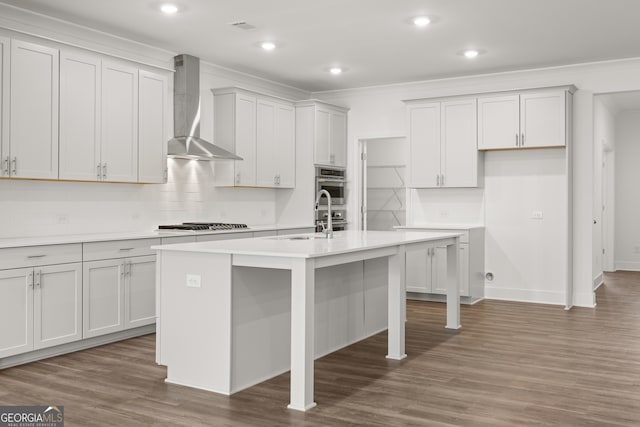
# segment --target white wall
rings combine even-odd
[[[566,212],[571,215],[573,230],[573,267],[566,275],[574,277],[567,283],[553,282],[554,289],[549,289],[543,280],[529,285],[529,295],[551,295],[554,300],[573,284],[573,290],[566,304],[592,307],[596,303],[593,291],[593,188],[594,136],[593,97],[594,93],[605,93],[640,89],[640,60],[635,59],[553,68],[457,78],[337,91],[313,93],[313,97],[351,108],[349,115],[349,182],[358,182],[353,173],[357,168],[357,141],[362,138],[391,135],[406,135],[403,99],[427,98],[499,91],[574,84],[579,88],[574,97],[573,132],[573,145],[570,152],[571,169],[566,172],[573,181],[572,210]],[[554,260],[545,268],[559,272],[566,268],[566,260]],[[468,207],[473,205],[473,199],[480,198],[470,191]],[[512,268],[507,264],[495,266],[499,272]],[[536,186],[533,192],[545,190],[547,183]],[[526,266],[531,270],[538,261],[531,259]],[[349,208],[353,211],[357,208],[351,199]],[[429,194],[425,192],[421,200],[429,200]],[[426,211],[425,204],[421,203],[421,210]],[[493,256],[487,253],[488,260]]]
[[[276,189],[227,189],[214,187],[213,179],[216,162],[200,162],[180,160],[169,160],[169,182],[165,184],[114,184],[0,180],[0,237],[11,237],[99,232],[146,231],[155,229],[159,224],[189,221],[219,221],[255,224],[272,224],[276,222]],[[176,53],[96,32],[90,29],[50,19],[0,4],[0,33],[10,37],[43,42],[37,35],[49,39],[43,43],[50,43],[63,48],[68,44],[169,69],[173,67],[173,57]],[[310,93],[206,63],[201,63],[201,90],[202,108],[201,137],[213,141],[213,87],[237,86],[291,99],[307,99]],[[173,123],[171,115],[168,119],[167,141],[172,133]]]
[[[640,271],[640,192],[638,186],[640,182],[640,169],[637,164],[640,157],[640,111],[625,111],[616,115],[615,177],[615,269]]]

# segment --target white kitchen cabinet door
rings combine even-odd
[[[409,166],[410,187],[429,188],[434,188],[439,187],[439,177],[441,169],[440,132],[440,103],[428,103],[409,107],[408,113],[410,141]]]
[[[73,263],[38,267],[34,267],[34,349],[41,349],[82,339],[82,263]]]
[[[167,179],[167,148],[168,138],[166,126],[168,107],[168,80],[166,75],[159,74],[141,70],[139,74],[139,103],[138,150],[139,154],[138,163],[138,181],[146,183],[164,183]]]
[[[0,177],[5,177],[9,176],[9,116],[10,58],[10,41],[8,38],[0,37]]]
[[[93,261],[83,263],[83,339],[119,331],[124,329],[124,288],[123,283],[125,270],[124,269],[124,259],[114,259],[110,260]]]
[[[331,112],[330,137],[330,156],[329,160],[331,165],[346,167],[346,157],[347,135],[347,117],[346,113],[334,111]]]
[[[315,117],[315,130],[314,153],[314,163],[329,165],[331,164],[330,157],[331,117],[331,110],[320,108],[316,108]]]
[[[278,154],[276,155],[277,165],[278,187],[283,188],[295,188],[295,170],[296,166],[295,147],[295,109],[291,106],[278,103],[276,111],[276,121],[275,128]]]
[[[256,185],[263,187],[273,187],[277,186],[277,158],[279,151],[277,147],[276,134],[276,124],[277,104],[273,102],[261,99],[257,99],[257,106],[256,146]]]
[[[60,105],[59,178],[68,180],[101,181],[102,173],[100,154],[101,61],[98,57],[75,52],[62,51],[60,57]]]
[[[446,295],[447,291],[446,285],[447,283],[446,269],[447,260],[446,251],[446,247],[436,247],[435,251],[436,255],[434,259],[434,272],[432,293],[437,294]],[[460,270],[460,287],[459,291],[461,296],[469,296],[469,244],[460,244],[458,265]]]
[[[476,99],[444,102],[441,105],[441,170],[440,186],[445,187],[478,187],[478,167]]]
[[[138,69],[131,66],[114,62],[102,61],[102,87],[101,154],[103,174],[103,180],[113,182],[137,182],[138,178]]]
[[[566,91],[554,91],[552,92],[540,92],[524,93],[520,95],[520,147],[524,148],[541,147],[554,147],[566,145],[566,130],[565,117],[566,95]]]
[[[235,150],[230,150],[244,159],[240,161],[234,161],[235,165],[235,185],[244,186],[256,186],[256,152],[257,100],[255,97],[242,94],[236,95],[235,124]]]
[[[428,245],[419,249],[406,249],[405,270],[406,292],[431,293],[433,269],[432,266],[432,257],[433,245]]]
[[[486,97],[478,98],[478,149],[506,149],[519,147],[520,119],[520,107],[518,95],[510,95],[508,96]]]
[[[59,71],[59,53],[56,49],[16,40],[11,41],[10,135],[9,152],[2,155],[10,157],[10,176],[20,178],[58,179],[58,133]]]
[[[33,305],[32,268],[0,270],[0,358],[6,357],[33,350]]]
[[[124,284],[125,302],[125,308],[124,325],[125,329],[132,328],[155,323],[155,290],[156,256],[154,255],[129,258],[125,263],[125,280]]]

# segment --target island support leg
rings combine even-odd
[[[460,262],[459,251],[459,237],[455,237],[455,243],[447,246],[447,287],[446,306],[447,318],[446,329],[458,329],[461,327],[460,320],[460,270],[459,266]]]
[[[291,271],[291,365],[290,388],[290,403],[287,408],[302,411],[306,411],[316,406],[314,399],[314,346],[315,268],[313,259],[295,259]]]
[[[406,255],[404,246],[400,246],[397,253],[388,257],[388,354],[386,357],[390,359],[400,360],[406,358],[405,347],[406,294],[405,285],[405,257]]]

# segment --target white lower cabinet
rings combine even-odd
[[[155,323],[155,284],[156,258],[148,247],[160,243],[159,239],[143,239],[89,243],[84,244],[83,252],[85,261],[83,265],[83,338],[89,338]],[[108,257],[108,259],[95,259],[101,257]]]
[[[406,289],[410,296],[446,295],[446,271],[447,265],[446,248],[427,244],[407,248],[405,265]],[[484,229],[479,227],[460,230],[413,227],[402,228],[403,231],[461,232],[459,255],[460,283],[460,294],[464,302],[473,302],[484,298]]]
[[[0,358],[14,355],[70,342],[82,339],[81,318],[82,289],[81,280],[82,275],[81,263],[64,264],[13,269],[0,271]]]

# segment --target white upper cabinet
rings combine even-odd
[[[8,177],[10,172],[9,153],[9,112],[10,58],[10,40],[7,38],[0,37],[0,177]]]
[[[566,147],[567,133],[567,105],[570,92],[562,89],[525,92],[519,94],[483,97],[478,99],[478,150],[552,147]]]
[[[100,153],[101,62],[99,57],[73,52],[62,51],[60,57],[60,160],[59,179],[97,181],[102,180],[102,171]]]
[[[138,177],[138,68],[129,65],[104,60],[102,64],[102,113],[101,152],[103,180],[114,182],[136,182]]]
[[[481,184],[477,146],[477,133],[476,102],[475,98],[441,102],[411,101],[408,107],[408,125],[410,141],[409,160],[409,187],[418,188],[432,188],[477,187]]]
[[[10,66],[11,72],[9,148],[3,155],[9,164],[9,176],[19,178],[58,179],[58,107],[59,85],[59,53],[56,49],[22,41],[12,40]]]
[[[287,188],[295,186],[295,114],[292,102],[233,87],[229,88],[214,89],[214,143],[243,158],[244,160],[217,162],[215,168],[217,186],[244,186],[276,188]]]
[[[213,90],[214,96],[214,143],[230,152],[237,154],[242,160],[216,162],[215,169],[216,185],[225,186],[256,186],[256,117],[257,99],[255,95],[236,91],[232,87],[218,90]]]
[[[275,102],[259,98],[257,106],[257,186],[269,187],[293,188],[295,184],[295,112],[292,105]]]
[[[167,115],[168,79],[166,75],[159,74],[141,70],[139,74],[139,115],[138,151],[141,155],[138,160],[138,181],[146,183],[165,183],[167,178],[167,145],[168,137],[165,124]]]
[[[315,118],[314,164],[316,164],[346,167],[347,121],[347,110],[340,107],[332,106],[322,103],[316,103]]]

